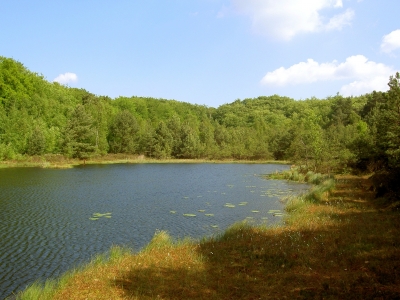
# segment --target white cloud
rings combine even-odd
[[[282,86],[304,84],[322,81],[329,81],[346,80],[351,82],[343,86],[340,91],[344,96],[357,95],[363,94],[375,90],[380,91],[384,91],[388,89],[387,83],[390,76],[395,73],[394,69],[381,63],[370,61],[363,55],[355,55],[347,58],[345,62],[339,63],[336,61],[325,63],[319,63],[310,58],[305,62],[301,62],[286,69],[282,67],[266,74],[261,81],[262,85]]]
[[[344,26],[349,25],[351,25],[351,20],[353,19],[354,15],[354,11],[350,9],[347,9],[344,13],[336,15],[329,20],[328,24],[326,24],[325,28],[328,30],[341,30]]]
[[[382,51],[386,53],[390,53],[397,49],[400,49],[400,29],[396,30],[395,30],[390,33],[386,35],[382,38],[381,49]]]
[[[56,77],[53,81],[53,82],[57,82],[61,84],[67,84],[72,82],[76,82],[78,79],[77,75],[74,73],[66,72],[68,73],[61,74]]]
[[[331,8],[342,8],[343,4],[342,0],[310,0],[306,1],[292,0],[232,0],[235,7],[239,12],[249,15],[252,20],[253,28],[258,32],[262,34],[272,36],[279,39],[288,40],[300,33],[315,32],[327,30],[339,30],[345,26],[350,24],[354,16],[354,12],[349,8],[343,13],[335,15],[327,21],[325,17],[320,14],[320,11]]]

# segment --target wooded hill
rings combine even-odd
[[[337,95],[321,99],[313,98],[299,101],[276,95],[240,100],[214,108],[177,101],[144,97],[119,97],[115,99],[105,96],[95,95],[83,89],[72,88],[49,82],[41,75],[30,71],[19,62],[5,57],[0,57],[0,160],[16,159],[26,155],[62,154],[69,157],[85,159],[91,156],[112,153],[142,154],[148,157],[167,158],[245,159],[249,160],[266,159],[289,160],[305,168],[325,172],[354,168],[382,174],[399,174],[400,164],[400,77],[398,73],[388,79],[390,89],[386,92],[375,92],[357,97],[344,97]]]

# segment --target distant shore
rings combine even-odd
[[[166,159],[158,159],[146,157],[143,155],[117,154],[109,154],[101,156],[93,156],[86,160],[74,159],[66,157],[62,155],[56,155],[52,154],[53,155],[19,157],[19,159],[0,161],[0,168],[21,167],[60,168],[58,169],[70,168],[83,165],[104,164],[117,164],[128,163],[132,164],[145,163],[238,163],[273,164],[291,164],[287,161],[267,160],[248,160],[226,159],[219,160],[211,159],[178,159],[174,158]]]

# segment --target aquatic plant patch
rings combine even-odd
[[[93,213],[92,217],[89,218],[89,220],[97,220],[102,217],[107,218],[111,218],[112,213],[110,212],[106,212],[108,213]]]

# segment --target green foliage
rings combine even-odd
[[[33,131],[31,135],[29,136],[27,144],[27,153],[30,155],[43,155],[46,149],[46,139],[42,129],[38,126],[36,126]]]
[[[125,110],[120,112],[116,115],[113,123],[110,129],[109,138],[110,150],[114,153],[135,153],[137,146],[137,139],[136,135],[139,131],[139,127],[137,121],[129,111]]]
[[[64,138],[63,149],[65,154],[73,158],[86,159],[90,157],[90,156],[95,150],[94,142],[95,136],[93,129],[93,121],[91,115],[87,113],[83,105],[78,105],[72,113],[68,123],[65,131]]]

